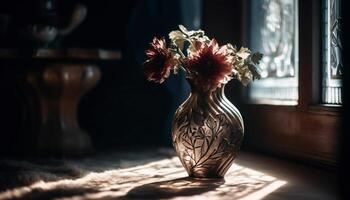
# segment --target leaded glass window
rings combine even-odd
[[[257,103],[280,104],[297,104],[298,96],[298,0],[251,0],[250,45],[254,51],[262,52],[264,56],[259,66],[261,71],[262,79],[252,83],[249,90],[249,99],[253,102]]]
[[[341,104],[342,102],[341,92],[342,88],[342,72],[343,68],[341,50],[342,48],[340,34],[341,30],[340,11],[340,0],[324,0],[324,12],[323,19],[324,23],[323,46],[323,71],[322,94],[322,99],[323,103],[337,104]]]

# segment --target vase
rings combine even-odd
[[[225,97],[224,90],[224,86],[218,88],[214,91],[204,91],[191,84],[191,94],[184,103],[179,106],[175,113],[172,125],[172,139],[173,145],[182,164],[188,173],[190,177],[201,178],[222,178],[230,167],[236,157],[241,145],[244,134],[244,126],[241,114],[235,106]]]

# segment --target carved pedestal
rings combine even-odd
[[[56,155],[81,155],[90,151],[92,147],[90,137],[83,131],[80,128],[77,121],[77,108],[80,98],[97,83],[100,77],[100,71],[96,66],[75,64],[59,64],[55,65],[50,65],[41,69],[28,74],[28,80],[35,88],[38,93],[40,101],[41,117],[41,125],[38,137],[38,149],[41,154]]]

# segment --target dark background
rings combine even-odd
[[[84,4],[88,10],[87,18],[70,34],[63,38],[59,38],[48,48],[62,49],[69,48],[102,49],[122,52],[122,59],[118,61],[83,61],[88,64],[92,63],[99,66],[102,76],[96,87],[83,97],[78,108],[78,117],[81,128],[89,133],[94,144],[95,150],[103,149],[136,148],[148,147],[171,146],[171,133],[170,129],[172,116],[178,105],[185,100],[190,91],[182,74],[172,77],[163,85],[149,83],[143,75],[142,64],[146,59],[144,51],[154,36],[160,37],[165,36],[172,30],[176,29],[179,24],[183,24],[190,28],[200,28],[201,22],[201,1],[172,1],[152,0],[148,1],[140,0],[121,1],[107,0],[97,1],[93,0],[71,1],[39,0],[24,1],[16,0],[14,1],[5,1],[0,8],[1,25],[0,48],[7,49],[25,50],[42,47],[33,43],[23,36],[23,31],[30,24],[42,24],[61,28],[67,26],[74,6],[78,3]],[[40,115],[33,109],[39,106],[35,92],[30,85],[23,83],[27,71],[45,65],[47,61],[39,61],[28,59],[0,59],[0,83],[2,92],[0,106],[2,122],[0,148],[2,155],[13,155],[32,154],[35,150],[37,133],[39,128]],[[48,10],[45,6],[46,2],[51,2],[54,7]],[[192,23],[194,16],[200,20],[196,23]]]

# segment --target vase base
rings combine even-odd
[[[220,176],[213,176],[205,177],[201,177],[190,175],[189,174],[189,178],[191,178],[197,180],[224,180],[224,177]]]

